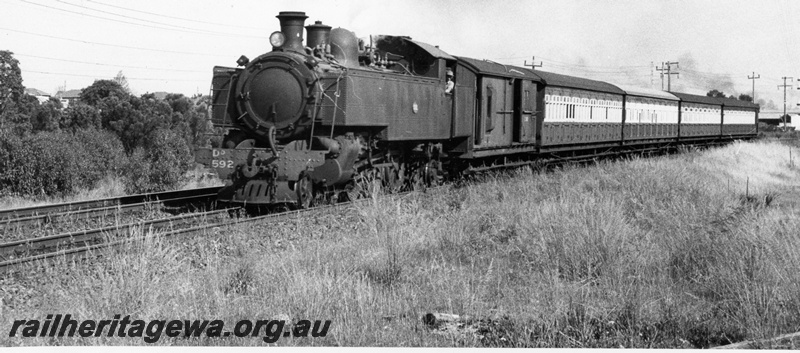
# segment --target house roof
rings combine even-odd
[[[51,95],[43,91],[33,88],[26,88],[25,91],[25,93],[30,95],[37,96],[49,96]]]
[[[79,98],[81,91],[82,90],[67,90],[69,91],[62,92],[60,96],[62,98],[66,99],[75,98]]]
[[[159,91],[157,92],[153,92],[154,95],[156,99],[160,100],[164,100],[166,97],[166,96],[170,94],[169,92]]]

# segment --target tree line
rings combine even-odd
[[[749,95],[743,94],[741,94],[737,97],[733,95],[727,96],[726,97],[725,93],[716,89],[713,89],[708,92],[707,92],[706,96],[716,98],[722,98],[737,99],[743,101],[753,102],[753,97]]]
[[[128,89],[121,74],[114,80],[99,80],[81,90],[78,102],[63,108],[59,99],[53,98],[41,103],[34,97],[25,93],[18,61],[10,51],[0,51],[0,195],[66,195],[83,188],[90,188],[104,178],[115,177],[124,180],[127,193],[145,192],[175,188],[182,182],[185,172],[194,165],[192,149],[209,145],[209,134],[213,128],[209,121],[209,96],[187,97],[181,94],[169,94],[162,100],[150,92],[136,97]]]

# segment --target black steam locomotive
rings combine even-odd
[[[221,201],[252,205],[295,204],[302,208],[327,198],[355,198],[379,186],[391,191],[439,183],[452,174],[532,163],[547,158],[573,158],[686,144],[702,144],[756,136],[758,106],[748,102],[634,88],[469,58],[451,56],[437,47],[402,36],[377,35],[360,41],[353,32],[340,28],[334,29],[318,21],[306,27],[307,41],[303,42],[304,12],[281,12],[278,16],[282,30],[270,34],[271,51],[252,60],[240,56],[237,68],[215,67],[212,88],[214,124],[227,129],[222,148],[197,150],[197,160],[216,170],[228,183],[218,196]]]

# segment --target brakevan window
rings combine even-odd
[[[493,97],[494,89],[490,84],[487,88],[487,100],[486,105],[487,109],[486,114],[486,131],[488,132],[494,129],[493,123]]]

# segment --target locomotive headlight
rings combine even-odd
[[[285,36],[282,32],[278,31],[271,33],[269,39],[272,46],[277,48],[282,47],[285,42]]]

